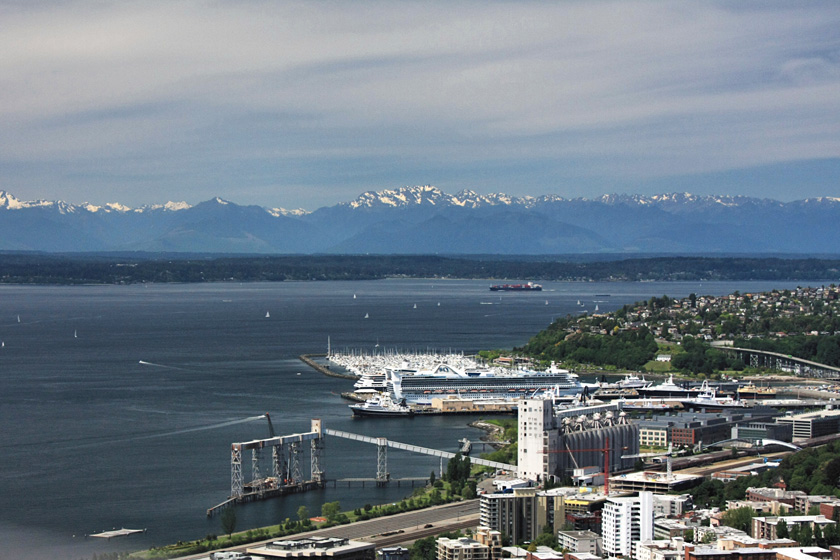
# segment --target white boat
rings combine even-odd
[[[630,373],[625,375],[624,379],[618,381],[616,385],[621,388],[634,389],[642,388],[648,386],[649,384],[643,377],[639,378],[636,374]]]
[[[707,381],[703,381],[698,396],[681,400],[684,406],[695,409],[707,409],[712,411],[727,408],[743,408],[747,406],[746,403],[731,397],[721,397],[717,396],[715,390],[709,386]]]
[[[696,395],[700,392],[695,389],[689,389],[675,384],[673,378],[672,374],[667,380],[661,383],[654,385],[653,384],[635,389],[642,397],[656,397],[660,398],[669,397],[688,397]]]
[[[356,294],[353,294],[353,299],[356,299]]]
[[[265,315],[266,318],[269,318],[270,317],[270,313],[267,311]]]
[[[74,338],[78,338],[77,334],[77,330],[74,330]]]
[[[417,307],[416,303],[413,305],[413,309],[417,309]]]
[[[359,404],[349,405],[349,408],[352,410],[353,416],[364,417],[400,417],[413,416],[413,410],[402,401],[398,403],[394,402],[388,394],[381,394]]]
[[[364,317],[365,319],[369,318],[369,314],[367,312]]]

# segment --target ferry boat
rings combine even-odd
[[[490,291],[541,291],[543,287],[539,284],[536,284],[532,282],[529,282],[525,284],[506,284],[494,285],[490,286]]]
[[[354,417],[404,417],[413,416],[414,412],[402,399],[400,402],[394,402],[387,393],[374,397],[360,404],[349,405]]]

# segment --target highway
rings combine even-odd
[[[244,552],[246,548],[256,547],[265,543],[281,540],[292,540],[310,536],[337,537],[355,539],[373,543],[378,547],[383,547],[412,542],[417,539],[449,531],[478,526],[479,500],[475,499],[394,515],[297,534],[292,536],[265,540],[225,549]],[[209,552],[203,554],[179,557],[183,560],[209,559]]]

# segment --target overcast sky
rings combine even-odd
[[[462,189],[523,195],[597,196],[606,193],[654,193],[739,194],[789,200],[815,196],[840,196],[840,2],[594,2],[248,2],[60,2],[19,0],[0,3],[0,188],[22,198],[136,205],[185,200],[193,204],[218,195],[238,203],[311,210],[354,198],[363,191],[431,183],[452,194]]]

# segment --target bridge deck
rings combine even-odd
[[[439,457],[450,459],[455,457],[455,453],[404,443],[388,440],[386,438],[385,442],[388,447],[399,449],[416,453]],[[324,432],[327,435],[378,445],[383,438],[375,438],[332,429],[325,429]],[[478,458],[470,458],[471,463],[498,469],[517,471],[517,466]]]

